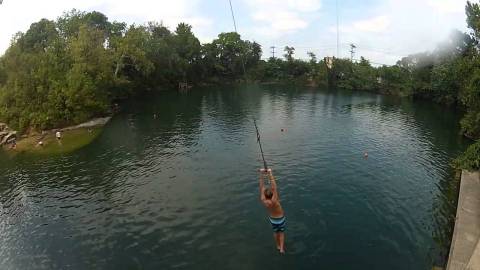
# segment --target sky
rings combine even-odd
[[[306,59],[308,51],[314,52],[318,58],[329,56],[350,57],[350,44],[356,44],[354,59],[363,56],[377,64],[393,64],[402,57],[410,54],[434,49],[438,44],[447,39],[452,30],[456,29],[467,32],[466,19],[464,9],[467,0],[282,0],[231,0],[235,16],[237,29],[242,38],[257,42],[262,45],[264,59],[271,56],[271,46],[276,46],[276,56],[282,56],[284,47],[288,45],[296,49],[296,57]],[[219,33],[234,31],[233,23],[228,0],[57,0],[0,0],[0,56],[7,49],[14,34],[19,31],[25,32],[32,23],[44,18],[54,20],[65,12],[74,8],[83,11],[101,11],[112,21],[142,24],[151,21],[164,22],[172,31],[179,22],[185,22],[192,25],[195,34],[203,44],[212,41]],[[339,51],[337,56],[337,2],[338,6]]]

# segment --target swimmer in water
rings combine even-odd
[[[271,169],[266,170],[262,169],[260,172],[259,187],[260,185],[260,198],[263,204],[267,210],[269,214],[269,220],[272,226],[274,239],[276,244],[277,248],[281,254],[285,253],[284,241],[285,239],[285,229],[286,221],[283,209],[281,205],[277,188],[276,181],[272,173]],[[263,177],[268,176],[270,180],[270,187],[265,187]]]

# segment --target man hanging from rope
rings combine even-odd
[[[260,172],[259,182],[260,190],[260,198],[263,204],[266,208],[269,214],[269,218],[274,234],[274,238],[277,248],[281,254],[285,254],[285,248],[284,244],[285,234],[284,236],[286,220],[283,209],[280,202],[276,181],[272,173],[271,169],[261,169]],[[264,181],[264,177],[268,177],[270,181],[270,187],[265,187]]]

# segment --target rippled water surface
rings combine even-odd
[[[91,145],[68,155],[49,157],[18,156],[12,159],[0,153],[0,269],[429,269],[444,262],[448,250],[458,186],[447,163],[464,148],[466,143],[458,135],[458,113],[435,105],[370,94],[275,87],[248,86],[193,90],[188,93],[165,92],[156,96],[126,104]],[[275,249],[270,226],[259,200],[256,171],[261,165],[252,118],[257,119],[267,159],[278,179],[282,203],[287,215],[286,256],[279,256]],[[365,151],[369,153],[368,159],[362,158]]]

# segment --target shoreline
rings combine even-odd
[[[480,269],[480,172],[470,172],[463,169],[461,177],[460,188],[458,198],[457,210],[454,228],[446,270],[467,270]]]
[[[62,131],[66,131],[84,128],[96,127],[105,125],[111,120],[112,116],[108,116],[108,117],[95,118],[89,121],[73,126],[66,127],[64,128],[48,130],[53,132],[58,130]]]
[[[33,134],[20,136],[16,141],[16,145],[13,149],[11,145],[7,145],[1,146],[2,150],[12,155],[23,153],[46,154],[60,154],[72,152],[89,144],[100,134],[104,126],[109,122],[112,117],[108,117],[96,118],[78,125],[55,129],[48,130]],[[56,139],[56,132],[61,131],[61,139]]]

